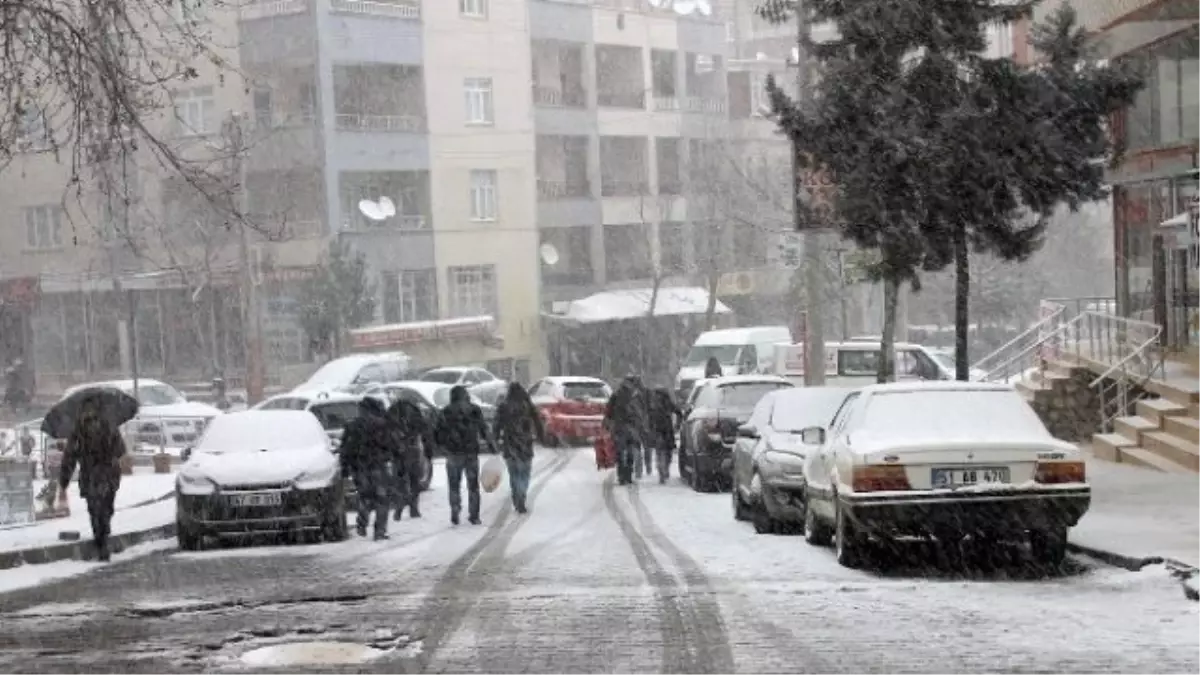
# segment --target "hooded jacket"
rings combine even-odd
[[[361,400],[359,404],[359,416],[346,426],[340,450],[340,456],[343,472],[357,476],[385,471],[387,462],[400,459],[396,435],[383,407],[379,401],[369,397]]]
[[[480,438],[484,438],[489,447],[494,445],[481,409],[470,401],[470,397],[466,388],[457,384],[450,391],[450,402],[443,410],[436,427],[435,436],[437,442],[448,455],[475,456],[481,451]]]
[[[102,497],[116,492],[120,486],[121,476],[119,461],[126,451],[126,447],[117,429],[98,417],[82,419],[76,426],[66,444],[62,459],[59,480],[60,488],[65,491],[78,465],[79,471],[79,494],[86,499]]]
[[[503,401],[497,411],[495,424],[497,440],[505,456],[510,458],[527,460],[533,458],[533,443],[544,436],[543,423],[539,412],[532,402],[527,392],[518,383],[512,383]]]

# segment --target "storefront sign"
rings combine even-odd
[[[396,346],[434,340],[450,340],[475,338],[485,340],[493,337],[496,322],[490,317],[473,317],[473,318],[391,325],[358,329],[350,331],[352,348],[365,349]]]

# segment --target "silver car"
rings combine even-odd
[[[798,387],[777,390],[766,394],[756,405],[749,419],[738,428],[733,451],[733,487],[731,491],[734,516],[736,520],[752,520],[756,531],[761,534],[778,532],[804,523],[806,505],[804,461],[807,453],[817,449],[802,442],[801,431],[809,427],[826,427],[853,388]]]

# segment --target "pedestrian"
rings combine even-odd
[[[31,394],[25,385],[25,376],[23,360],[18,358],[14,360],[5,371],[5,382],[4,401],[11,409],[14,414],[18,414],[27,410],[31,399]]]
[[[617,454],[617,469],[618,483],[622,485],[631,484],[636,465],[640,476],[640,457],[645,427],[645,405],[639,391],[638,376],[628,375],[622,382],[610,398],[606,408],[604,423],[613,439]]]
[[[706,363],[704,374],[705,379],[717,378],[723,375],[722,367],[716,357],[709,357]]]
[[[211,383],[211,388],[213,400],[213,406],[224,412],[229,411],[232,405],[228,398],[226,382],[223,377],[214,377]]]
[[[650,415],[651,441],[655,451],[660,483],[665,483],[669,477],[669,469],[675,447],[675,429],[678,423],[682,418],[682,412],[675,402],[669,390],[665,388],[657,388],[651,392],[651,411]]]
[[[388,420],[382,403],[371,397],[364,397],[359,403],[359,416],[346,425],[340,450],[340,458],[343,474],[352,476],[357,494],[357,509],[356,530],[359,536],[366,536],[371,512],[375,514],[374,527],[374,540],[388,540],[387,530],[388,514],[392,482],[389,478],[389,462],[399,462],[395,436]]]
[[[498,408],[495,421],[498,442],[506,463],[510,479],[510,488],[513,506],[517,513],[523,514],[528,512],[527,495],[530,481],[534,451],[534,440],[544,436],[543,423],[540,414],[527,392],[519,383],[514,382],[509,385],[503,401]]]
[[[78,482],[80,495],[86,501],[99,561],[106,562],[110,560],[109,539],[116,495],[121,482],[120,459],[127,450],[118,429],[100,416],[96,404],[89,401],[82,404],[79,418],[67,441],[59,472],[59,502],[64,508],[67,504],[67,489],[77,466],[79,470]]]
[[[395,496],[394,519],[400,521],[404,508],[408,509],[411,518],[420,518],[419,498],[421,493],[426,461],[432,462],[433,430],[432,426],[416,404],[404,398],[399,398],[388,410],[388,415],[396,431],[400,460],[394,468],[393,476]]]
[[[492,452],[497,450],[480,407],[471,402],[467,388],[456,384],[450,391],[450,402],[443,410],[437,424],[435,435],[437,442],[446,453],[446,469],[449,486],[449,500],[452,524],[458,525],[461,508],[461,491],[462,481],[465,475],[468,493],[468,519],[471,524],[480,524],[479,454],[481,449],[480,438],[484,439]]]

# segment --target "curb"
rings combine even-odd
[[[1067,547],[1068,551],[1097,559],[1107,564],[1136,572],[1149,565],[1165,563],[1166,559],[1160,556],[1144,557],[1134,557],[1068,542]]]

